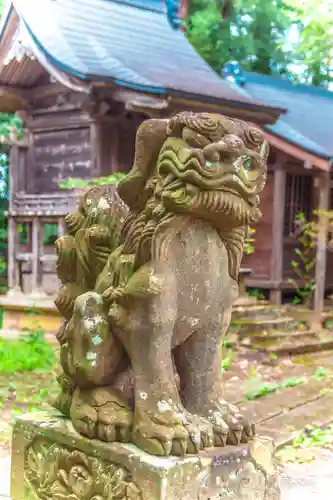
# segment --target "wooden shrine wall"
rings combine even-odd
[[[29,173],[29,178],[26,191],[31,194],[52,193],[60,191],[59,183],[69,177],[88,179],[98,175],[97,163],[92,160],[92,134],[89,116],[79,108],[68,109],[64,107],[52,108],[44,110],[35,110],[31,113],[27,125],[31,135],[31,145],[29,149],[27,161],[27,169]]]
[[[326,270],[326,285],[329,290],[330,294],[331,293],[333,292],[333,248],[330,248],[328,252],[327,251]],[[332,210],[333,212],[333,177],[331,174],[331,179],[330,200],[330,210]]]
[[[61,189],[59,183],[69,178],[91,179],[117,171],[128,172],[132,166],[135,148],[135,137],[137,128],[144,119],[143,115],[136,113],[122,112],[117,116],[105,116],[100,119],[91,117],[83,104],[81,94],[70,92],[51,92],[51,95],[34,89],[36,96],[25,122],[29,137],[25,144],[12,147],[11,166],[11,188],[10,211],[12,233],[11,242],[12,253],[11,270],[21,267],[23,274],[22,278],[25,292],[31,291],[35,278],[34,270],[38,269],[42,288],[48,293],[53,293],[59,286],[55,274],[55,256],[54,237],[62,233],[62,216],[75,207],[76,199],[73,192]],[[19,228],[23,229],[26,236],[24,241],[16,234]],[[45,236],[51,229],[52,237],[50,241]],[[36,230],[40,241],[36,243]]]
[[[81,127],[79,128],[65,128],[61,130],[43,131],[38,131],[33,134],[33,145],[28,165],[30,181],[28,184],[28,193],[33,194],[38,194],[59,191],[59,182],[63,181],[69,177],[88,179],[95,175],[91,157],[91,135],[89,127]]]
[[[270,276],[271,264],[272,236],[273,212],[272,214],[274,189],[274,171],[268,171],[266,186],[261,194],[260,201],[260,209],[263,215],[262,221],[255,225],[256,232],[254,236],[255,240],[254,244],[255,250],[253,254],[249,255],[245,255],[242,262],[242,266],[251,268],[254,271],[253,280],[269,280]]]
[[[48,94],[38,96],[37,88],[34,92],[36,96],[26,122],[26,126],[30,135],[30,146],[26,149],[20,151],[20,158],[17,162],[16,169],[15,191],[25,192],[31,195],[38,195],[44,193],[64,192],[59,188],[59,183],[69,177],[85,179],[89,179],[109,174],[116,171],[127,172],[131,169],[133,163],[135,148],[135,138],[137,129],[145,118],[143,114],[125,111],[118,116],[106,116],[94,119],[84,110],[83,95],[73,92]]]

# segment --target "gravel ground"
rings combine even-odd
[[[10,457],[6,457],[4,458],[0,458],[0,500],[4,498],[9,497],[10,485]]]
[[[286,465],[281,471],[282,500],[332,500],[333,496],[333,454],[327,454],[313,462],[305,464]]]

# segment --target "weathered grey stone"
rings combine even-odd
[[[112,442],[132,443],[142,450],[157,456],[185,456],[213,446],[238,445],[252,440],[255,430],[250,416],[241,414],[236,407],[224,399],[220,348],[230,322],[232,306],[238,294],[238,275],[248,228],[260,219],[259,196],[265,184],[267,173],[268,144],[264,134],[254,125],[216,114],[183,112],[169,119],[146,119],[137,130],[133,169],[117,184],[118,195],[128,208],[127,218],[120,224],[119,211],[114,208],[114,193],[109,186],[95,186],[84,194],[76,211],[65,216],[66,235],[57,240],[57,273],[62,284],[54,303],[66,321],[57,334],[61,349],[60,394],[54,405],[65,417],[69,417],[78,432],[91,439]]]
[[[106,443],[87,439],[77,433],[69,420],[55,413],[46,413],[31,414],[18,418],[15,424],[13,438],[12,474],[11,495],[14,500],[110,500],[114,499],[151,500],[280,500],[280,491],[273,462],[273,445],[268,439],[257,438],[248,444],[207,449],[196,455],[187,455],[182,458],[173,456],[167,457],[158,457],[145,453],[134,445],[118,443]]]

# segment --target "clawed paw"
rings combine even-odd
[[[214,434],[214,442],[215,446],[236,445],[249,442],[255,436],[255,426],[247,420],[247,418],[240,413],[237,407],[222,400],[209,411],[207,417],[213,426]]]
[[[80,433],[92,439],[97,439],[107,442],[112,442],[116,441],[125,442],[130,442],[131,429],[133,420],[133,413],[127,401],[115,390],[107,388],[99,388],[91,390],[76,389],[74,393],[70,411],[70,414],[74,428]]]
[[[200,417],[195,417],[187,412],[179,405],[172,406],[165,402],[165,408],[160,407],[158,411],[144,410],[136,408],[133,427],[132,442],[145,451],[151,454],[162,456],[166,456],[173,455],[182,456],[186,454],[196,454],[202,449],[213,446],[213,430],[211,424]]]

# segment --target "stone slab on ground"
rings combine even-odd
[[[44,477],[48,477],[48,486],[52,491],[73,498],[111,498],[117,493],[115,497],[139,500],[216,500],[228,497],[229,500],[280,500],[280,493],[276,471],[273,462],[273,446],[270,440],[256,438],[251,444],[221,448],[212,448],[197,455],[188,455],[184,457],[156,457],[143,452],[134,446],[120,443],[105,443],[89,440],[76,433],[70,421],[61,417],[55,412],[46,412],[19,417],[14,425],[12,455],[12,484],[11,493],[13,500],[30,500],[29,492],[33,492],[41,500],[48,496],[46,489],[40,488]],[[27,481],[23,485],[23,473]]]
[[[260,425],[257,428],[260,433],[274,440],[278,448],[279,448],[291,442],[296,433],[298,433],[308,425],[312,425],[321,427],[330,423],[333,421],[333,406],[332,395],[330,394],[296,407],[285,413],[276,416],[264,422]]]
[[[1,458],[0,461],[0,500],[2,500],[2,498],[9,498],[10,492],[10,481],[11,461],[10,456],[6,456],[8,457]]]
[[[300,498],[303,500],[331,500],[333,488],[333,454],[331,453],[323,457],[319,457],[313,462],[302,464],[288,464],[281,470],[281,475],[282,500],[296,500]]]
[[[262,397],[246,401],[237,401],[236,403],[240,410],[252,417],[257,426],[282,414],[288,419],[288,414],[290,410],[311,403],[320,399],[324,396],[328,381],[324,378],[321,379],[310,379],[306,383],[293,387],[285,388],[275,393],[268,394]],[[332,419],[333,417],[333,403],[332,405]],[[330,415],[327,417],[330,419]],[[270,426],[269,422],[267,425]]]
[[[5,339],[8,340],[17,340],[28,333],[27,330],[13,329],[15,328],[6,329],[2,328],[1,330],[0,328],[0,337]],[[56,337],[56,333],[55,332],[53,333],[45,333],[44,335],[44,339],[51,344],[57,347],[59,345]]]
[[[27,330],[36,330],[36,328],[40,328],[49,333],[56,333],[64,321],[56,308],[52,297],[37,297],[27,296],[23,294],[14,294],[12,295],[0,296],[0,304],[3,310],[2,327],[0,334],[5,337],[9,335],[15,336],[16,331],[24,332]]]

